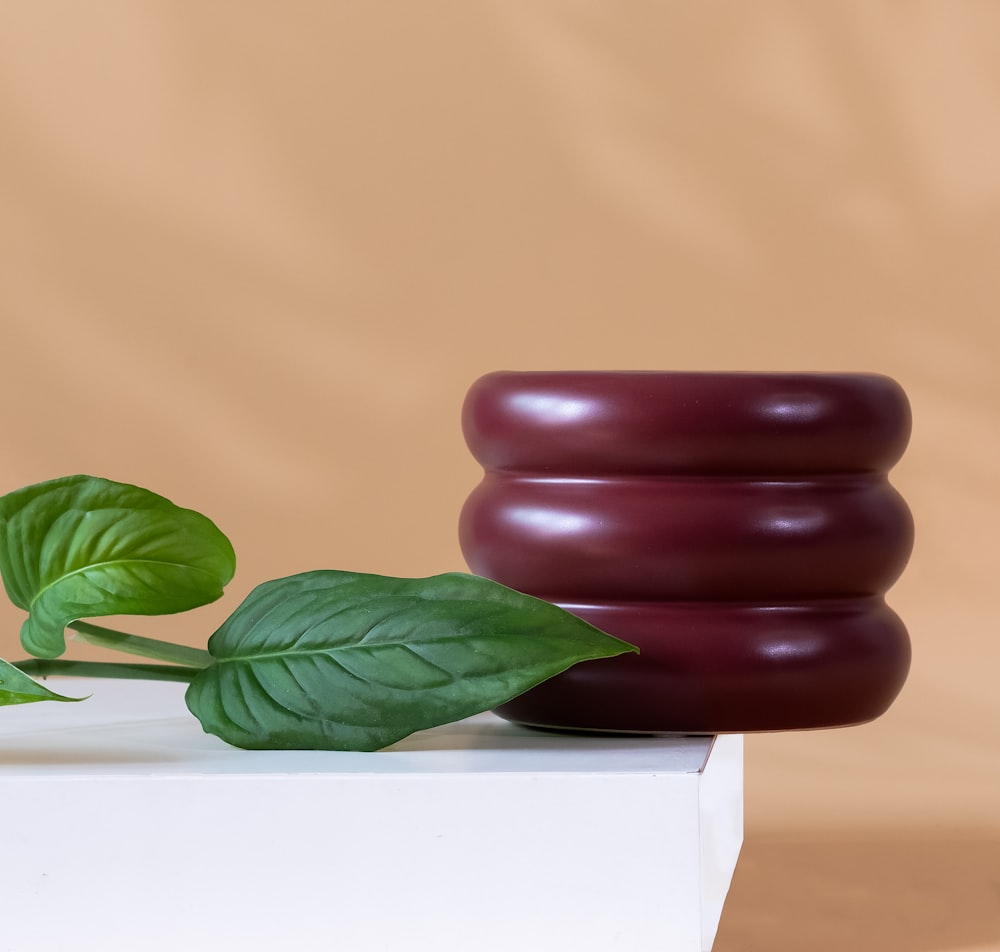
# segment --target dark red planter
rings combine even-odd
[[[906,397],[896,382],[879,375],[589,372],[513,373],[489,374],[472,385],[462,420],[469,448],[487,472],[466,503],[459,525],[462,548],[472,571],[560,605],[639,647],[642,653],[579,665],[499,708],[498,714],[520,723],[569,729],[706,733],[827,727],[868,721],[884,712],[898,693],[908,672],[910,653],[907,631],[882,598],[904,567],[912,546],[913,526],[906,504],[886,480],[909,438],[910,418]]]

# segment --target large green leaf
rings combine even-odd
[[[218,599],[235,570],[235,557],[230,542],[208,518],[139,487],[90,476],[70,476],[25,487],[0,498],[0,572],[10,600],[30,613],[21,630],[22,645],[31,654],[45,658],[58,657],[65,649],[64,626],[80,618],[125,614],[152,615],[184,611]]]
[[[240,748],[376,750],[417,731],[470,716],[506,701],[577,662],[636,650],[555,606],[478,577],[455,573],[423,579],[403,579],[334,571],[316,571],[260,584],[211,638],[208,647],[216,662],[197,674],[186,692],[187,705],[207,731]]]
[[[48,700],[65,702],[83,700],[76,698],[71,698],[56,693],[43,686],[13,665],[0,658],[0,706],[4,706]]]

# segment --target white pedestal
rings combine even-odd
[[[216,949],[363,952],[700,952],[711,947],[742,840],[742,737],[572,737],[524,730],[488,714],[422,733],[379,753],[244,752],[205,734],[183,705],[183,686],[162,682],[52,681],[62,693],[94,696],[81,704],[40,703],[0,709],[0,797],[4,825],[0,871],[0,951],[5,952],[149,952]]]

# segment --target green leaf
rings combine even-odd
[[[68,702],[83,700],[82,698],[71,698],[56,693],[43,686],[13,665],[0,658],[0,706],[5,706],[46,700]]]
[[[230,542],[208,518],[191,510],[180,508],[161,496],[134,486],[83,475],[66,477],[25,487],[0,498],[0,573],[11,602],[30,613],[21,630],[22,645],[31,655],[54,659],[65,651],[64,626],[80,618],[122,614],[153,615],[184,611],[216,600],[235,571],[235,557]]]
[[[334,571],[316,571],[264,583],[256,588],[211,638],[208,647],[216,662],[196,675],[186,693],[188,707],[207,731],[236,746],[254,749],[375,750],[389,745],[415,731],[458,720],[501,704],[579,661],[612,656],[637,649],[598,630],[560,608],[479,577],[455,573],[423,579],[403,579]]]

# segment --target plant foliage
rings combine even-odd
[[[0,498],[0,570],[9,599],[29,614],[21,629],[22,645],[32,656],[56,658],[66,650],[64,628],[76,619],[115,615],[158,615],[185,611],[218,599],[235,572],[235,555],[229,541],[209,519],[142,488],[88,476],[71,476],[30,486]]]
[[[414,580],[329,570],[314,571],[259,584],[208,641],[207,651],[102,628],[80,619],[114,615],[151,615],[181,612],[216,600],[233,576],[236,561],[230,542],[209,518],[139,487],[90,476],[72,476],[28,486],[0,498],[0,572],[10,600],[29,614],[21,629],[22,646],[36,659],[57,659],[66,649],[65,629],[73,626],[86,642],[168,663],[153,665],[28,659],[19,667],[0,660],[0,706],[44,700],[70,701],[31,678],[28,672],[83,674],[87,676],[154,678],[189,682],[186,704],[207,731],[236,746],[261,749],[292,748],[370,751],[384,747],[412,733],[493,708],[576,663],[638,650],[557,607],[483,578],[457,572]]]

